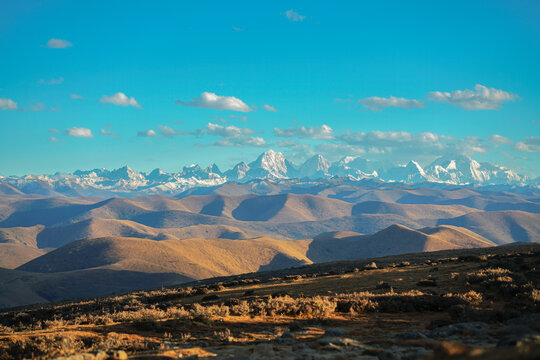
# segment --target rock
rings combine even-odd
[[[342,336],[348,334],[349,332],[348,330],[341,328],[329,328],[325,330],[324,336],[329,337]]]
[[[377,266],[375,262],[371,262],[373,263],[368,264],[363,267],[364,270],[372,270],[377,269]]]
[[[280,338],[289,339],[295,339],[295,337],[292,333],[287,331],[288,332],[284,332],[280,337]]]
[[[388,350],[384,350],[377,355],[379,360],[401,360],[401,356],[400,355],[395,353]]]
[[[363,348],[364,346],[363,344],[356,340],[348,338],[340,337],[324,337],[318,340],[319,344],[324,345],[322,346],[346,347]]]
[[[507,324],[512,325],[524,325],[535,329],[540,330],[540,313],[532,313],[526,315],[511,319],[507,321]]]
[[[421,286],[428,287],[426,286],[436,287],[437,285],[435,279],[424,279],[417,282],[416,286]]]
[[[104,360],[108,359],[108,356],[106,352],[99,350],[95,355],[95,360]]]
[[[526,326],[522,325],[508,325],[510,326],[505,326],[493,331],[494,336],[499,339],[497,346],[516,346],[518,343],[533,339],[534,337],[538,335],[538,332]]]
[[[407,331],[390,335],[391,338],[398,339],[406,340],[421,339],[427,339],[427,336],[420,332],[415,330],[410,330],[408,331]]]
[[[122,350],[117,350],[113,352],[112,359],[117,360],[127,360],[128,358],[128,356],[126,352]]]
[[[254,346],[253,349],[252,348],[254,354],[274,355],[274,350],[272,344],[268,343],[259,343]]]
[[[477,335],[484,335],[489,325],[484,322],[467,322],[463,323],[459,323],[447,325],[442,327],[431,330],[428,334],[428,336],[433,337],[447,337],[454,334],[458,333],[471,332]]]

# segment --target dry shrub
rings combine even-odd
[[[249,315],[251,310],[249,305],[247,301],[241,301],[237,304],[233,305],[230,306],[230,311],[232,315],[241,316],[245,316]]]
[[[200,319],[211,319],[217,317],[225,317],[229,316],[229,307],[224,305],[219,305],[203,306],[197,303],[194,303],[190,312],[190,316],[195,319],[199,318]]]

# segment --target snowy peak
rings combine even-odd
[[[168,173],[156,168],[149,173],[137,172],[127,165],[111,171],[104,169],[78,170],[71,174],[9,176],[1,177],[2,181],[25,194],[61,195],[72,196],[82,195],[97,196],[125,196],[145,194],[177,194],[190,188],[216,186],[223,184],[229,181],[246,182],[257,180],[258,191],[265,192],[264,188],[273,188],[275,181],[296,181],[303,182],[307,179],[314,181],[332,177],[334,181],[360,182],[362,179],[413,184],[438,183],[456,185],[516,185],[521,186],[528,184],[538,187],[538,178],[530,180],[505,167],[489,163],[480,163],[467,156],[445,156],[437,159],[424,169],[418,162],[412,160],[403,165],[395,166],[386,162],[376,162],[354,156],[347,156],[331,164],[322,154],[311,157],[298,167],[286,159],[282,153],[270,150],[259,155],[256,160],[248,164],[242,162],[222,173],[216,164],[212,164],[205,168],[195,164],[187,166],[177,173]]]
[[[304,164],[302,164],[298,170],[298,177],[303,178],[303,177],[312,178],[318,178],[328,176],[330,176],[329,172],[330,166],[331,168],[331,163],[321,155],[318,154],[308,159]]]
[[[286,178],[288,170],[287,162],[283,154],[272,150],[268,150],[260,155],[255,161],[249,164],[250,170],[247,175],[256,178],[263,177],[278,178]]]

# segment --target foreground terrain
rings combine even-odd
[[[182,357],[202,358],[209,357],[227,358],[334,359],[356,358],[375,359],[444,359],[448,358],[501,359],[510,358],[535,359],[540,356],[540,245],[530,244],[435,252],[309,265],[278,271],[267,271],[190,283],[180,287],[130,293],[102,298],[5,310],[0,315],[0,359],[38,358],[107,359],[172,359]]]

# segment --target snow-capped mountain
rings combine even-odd
[[[310,158],[299,167],[297,176],[300,178],[310,178],[314,179],[318,178],[331,176],[329,172],[330,166],[331,168],[331,163],[321,155],[319,154]]]
[[[260,155],[256,160],[249,164],[249,169],[245,176],[250,179],[259,178],[282,179],[296,176],[290,174],[291,170],[294,171],[294,166],[286,159],[282,153],[271,150],[268,150]]]
[[[168,173],[160,169],[155,169],[149,173],[142,173],[134,170],[127,165],[116,170],[96,169],[86,171],[78,170],[72,174],[34,175],[0,177],[0,185],[6,184],[26,194],[57,195],[75,196],[79,195],[96,196],[124,196],[148,194],[163,194],[174,195],[191,188],[217,186],[230,182],[253,182],[253,186],[273,187],[272,183],[283,181],[297,181],[299,185],[306,179],[313,181],[328,179],[334,181],[355,182],[368,180],[405,183],[410,184],[427,184],[433,186],[446,185],[519,186],[530,184],[538,187],[539,178],[530,180],[512,170],[489,163],[480,163],[466,156],[447,156],[437,159],[424,169],[420,164],[412,160],[405,164],[390,167],[387,163],[374,162],[358,157],[348,156],[332,163],[320,155],[313,156],[298,167],[286,159],[282,153],[270,150],[263,153],[248,165],[244,162],[236,164],[233,168],[222,173],[215,163],[205,168],[195,164],[186,166],[178,173]]]
[[[467,156],[460,155],[458,156],[445,156],[437,159],[426,168],[426,173],[430,176],[432,181],[436,181],[453,184],[482,184],[486,183],[493,184],[512,184],[519,183],[523,178],[512,170],[508,169],[488,163],[480,163]]]
[[[407,183],[420,183],[425,182],[431,180],[426,174],[423,168],[416,162],[411,160],[405,165],[400,165],[382,173],[381,178],[386,181],[402,182]]]

